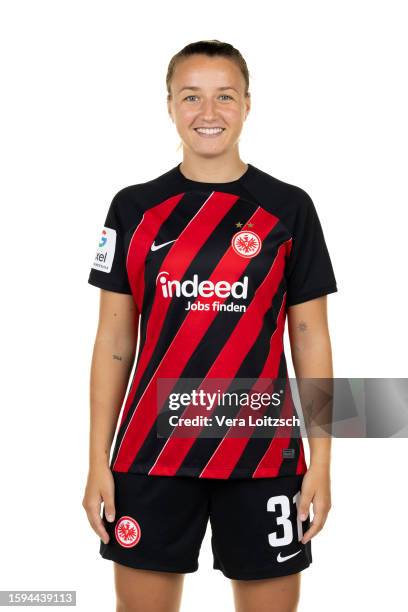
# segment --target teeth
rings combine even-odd
[[[196,128],[196,131],[206,134],[214,134],[219,133],[223,131],[223,128]]]

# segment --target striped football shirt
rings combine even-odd
[[[130,382],[117,425],[117,433],[110,464],[113,471],[156,475],[227,479],[269,477],[306,473],[306,466],[303,443],[290,390],[283,340],[287,310],[291,306],[337,291],[336,280],[320,222],[313,201],[301,188],[279,180],[250,164],[240,179],[226,183],[205,183],[188,179],[181,173],[180,164],[153,180],[126,187],[117,192],[109,207],[87,282],[102,289],[131,295],[136,306],[139,346]],[[276,391],[280,399],[278,408],[266,402],[255,410],[243,402],[224,406],[220,398],[236,389],[245,389],[247,399]],[[199,406],[191,399],[193,389],[203,400]],[[170,398],[188,398],[170,409]],[[262,424],[269,419],[268,428]]]

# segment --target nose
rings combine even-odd
[[[209,122],[213,120],[215,117],[215,102],[212,98],[208,98],[203,100],[201,108],[201,113],[203,120],[209,121]]]

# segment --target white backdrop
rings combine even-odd
[[[10,0],[1,3],[0,36],[2,63],[1,161],[2,247],[3,258],[1,428],[1,558],[0,589],[77,589],[78,610],[114,611],[113,565],[99,556],[99,538],[91,531],[81,504],[88,464],[88,390],[90,362],[97,322],[99,291],[86,283],[97,240],[112,196],[122,187],[154,178],[180,161],[179,140],[166,111],[165,73],[171,56],[189,42],[211,37],[233,43],[247,59],[251,77],[252,109],[241,137],[241,158],[282,180],[301,186],[312,196],[322,223],[340,291],[328,298],[335,373],[339,377],[407,377],[407,291],[406,286],[407,154],[406,16],[404,2],[363,0],[231,3],[147,2]],[[313,565],[303,572],[300,612],[405,609],[407,476],[406,471],[407,440],[335,440],[333,446],[333,506],[324,530],[312,540]],[[186,576],[182,612],[233,611],[230,581],[212,568],[209,527],[201,551],[199,572]],[[291,350],[285,337],[288,362]]]

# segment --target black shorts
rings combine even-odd
[[[120,472],[112,472],[114,477],[116,514],[114,523],[109,523],[103,512],[103,521],[110,538],[108,544],[100,543],[100,553],[102,557],[133,568],[184,573],[195,572],[198,568],[198,556],[209,518],[212,531],[213,568],[221,570],[227,578],[249,580],[294,574],[306,568],[312,563],[311,542],[302,545],[300,539],[309,526],[310,516],[303,522],[297,520],[297,507],[303,475],[253,479],[202,479],[190,477],[160,476]]]

